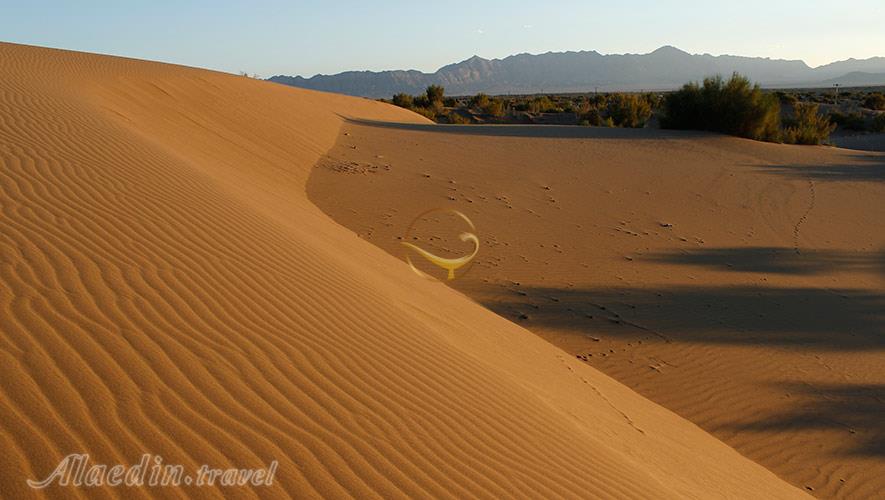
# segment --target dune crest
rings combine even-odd
[[[25,480],[45,477],[68,453],[89,453],[96,462],[132,464],[145,452],[188,467],[262,467],[280,461],[272,489],[193,488],[158,492],[196,496],[401,497],[801,497],[803,493],[686,421],[442,285],[413,276],[406,265],[336,224],[306,199],[305,184],[312,167],[335,142],[344,117],[385,121],[422,122],[417,116],[377,102],[298,90],[225,74],[165,64],[0,43],[0,256],[0,472],[0,491],[11,498],[89,494],[79,490],[29,490]],[[116,490],[109,494],[142,496],[143,490]]]

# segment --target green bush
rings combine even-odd
[[[428,98],[426,94],[420,94],[422,95],[414,96],[413,101],[414,107],[419,108],[425,108],[430,106],[431,102]]]
[[[819,104],[810,104],[796,103],[794,108],[795,112],[795,117],[791,124],[784,129],[783,134],[783,141],[792,144],[819,145],[826,141],[837,125],[831,123],[829,117],[818,114]]]
[[[561,111],[549,97],[545,96],[538,96],[531,100],[528,104],[527,110],[532,113],[544,113],[557,112]]]
[[[498,117],[503,116],[505,111],[505,103],[503,99],[499,97],[492,98],[483,93],[479,93],[470,98],[469,104],[470,108],[481,113]]]
[[[443,102],[444,96],[444,87],[437,85],[431,85],[426,88],[426,92],[425,92],[427,99],[430,103],[440,103],[440,106]]]
[[[607,103],[607,99],[608,99],[606,94],[597,94],[589,98],[590,103],[600,108],[606,107]]]
[[[505,104],[503,99],[499,98],[492,98],[483,109],[483,112],[489,115],[496,117],[502,117],[505,113]]]
[[[414,104],[413,98],[411,95],[404,93],[399,93],[394,95],[392,101],[394,105],[405,108],[410,109]]]
[[[470,99],[470,106],[475,109],[482,111],[490,103],[491,99],[487,94],[483,93],[478,93]]]
[[[446,116],[446,121],[451,124],[467,124],[471,123],[471,120],[457,112],[451,110]]]
[[[595,106],[591,106],[583,116],[588,125],[595,126],[601,126],[603,121],[602,115],[599,109]]]
[[[695,83],[686,84],[681,90],[668,94],[664,99],[664,110],[661,124],[663,128],[680,129],[709,130],[758,140],[777,141],[780,135],[780,105],[775,95],[763,93],[758,84],[753,86],[747,78],[736,73],[726,82],[719,76],[705,79],[702,86]]]
[[[436,121],[437,116],[437,112],[434,108],[430,107],[416,107],[411,110],[431,120]]]
[[[655,109],[659,102],[660,98],[657,94],[621,94],[599,95],[588,98],[584,98],[578,103],[577,108],[579,123],[593,126],[624,127],[639,128],[644,127],[653,114]]]
[[[615,125],[619,127],[639,128],[644,127],[646,123],[650,118],[652,114],[652,106],[648,99],[644,96],[633,94],[616,94],[609,101],[609,116]]]
[[[864,101],[864,107],[874,110],[885,110],[885,96],[881,93],[875,93],[868,95]]]

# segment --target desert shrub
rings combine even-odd
[[[633,94],[615,94],[609,102],[609,116],[615,125],[619,127],[640,128],[644,126],[652,114],[652,106],[645,96]]]
[[[818,113],[819,106],[816,104],[810,104],[796,103],[794,108],[795,112],[795,116],[790,125],[785,128],[783,132],[783,141],[787,143],[794,144],[816,145],[821,144],[829,138],[830,133],[835,129],[836,125],[831,123],[829,118]]]
[[[653,111],[660,108],[663,102],[663,95],[655,93],[645,93],[644,97],[651,107]]]
[[[419,108],[425,108],[430,106],[431,102],[428,98],[426,94],[421,94],[413,98],[413,103],[414,107]]]
[[[603,117],[599,109],[595,106],[591,106],[583,116],[585,122],[586,120],[587,125],[596,126],[601,126],[603,121]]]
[[[428,107],[429,109],[433,110],[435,114],[440,115],[445,114],[445,107],[443,101],[432,101]]]
[[[885,96],[881,93],[874,93],[867,96],[863,103],[864,107],[874,110],[885,110]]]
[[[837,125],[841,129],[859,131],[864,131],[867,129],[866,122],[861,114],[856,112],[845,114],[838,112],[832,112],[830,115],[830,120]]]
[[[446,116],[446,121],[451,124],[467,124],[471,123],[471,120],[457,112],[451,110]]]
[[[444,97],[444,87],[437,85],[431,85],[426,88],[426,92],[425,92],[427,99],[430,103],[438,103],[442,104]]]
[[[549,97],[545,96],[536,96],[528,103],[527,110],[533,113],[540,113],[557,112],[561,111]]]
[[[590,110],[593,106],[587,97],[581,99],[575,111],[581,116],[585,116]]]
[[[437,117],[437,112],[434,108],[430,107],[413,107],[412,111],[432,120],[436,121]]]
[[[664,111],[661,123],[664,128],[706,130],[724,133],[759,140],[775,141],[779,139],[780,115],[780,105],[776,96],[763,93],[758,84],[752,85],[747,78],[735,73],[728,81],[724,81],[721,76],[706,78],[701,86],[696,83],[686,84],[681,90],[668,94],[664,99]]]
[[[483,93],[479,93],[470,98],[470,106],[475,109],[480,110],[480,111],[487,106],[491,99],[487,94]]]
[[[404,93],[398,93],[393,96],[392,101],[394,105],[405,108],[410,108],[414,105],[414,101],[412,96],[408,94]]]
[[[483,112],[487,114],[495,117],[499,117],[504,115],[505,109],[505,104],[503,99],[499,98],[493,98],[488,101],[482,109]]]

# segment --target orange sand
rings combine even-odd
[[[810,487],[812,495],[831,498],[875,498],[885,491],[885,182],[885,154],[755,142],[703,133],[543,126],[447,126],[350,123],[346,124],[337,144],[319,164],[308,185],[311,198],[334,219],[401,259],[400,237],[414,216],[434,206],[458,208],[473,220],[483,244],[474,267],[452,286],[498,313],[693,422],[800,488]],[[455,239],[457,231],[431,225],[419,244],[440,254],[457,256],[471,248]]]
[[[277,459],[280,465],[272,489],[47,490],[45,496],[162,496],[433,497],[789,498],[805,494],[705,432],[519,326],[440,284],[417,278],[403,263],[339,226],[306,199],[305,186],[311,167],[334,145],[346,117],[418,123],[424,119],[378,102],[298,90],[237,76],[163,64],[0,43],[0,341],[0,490],[5,498],[26,498],[36,494],[24,481],[47,476],[67,453],[89,453],[95,462],[132,464],[145,452],[162,455],[166,463],[220,467],[262,467]]]

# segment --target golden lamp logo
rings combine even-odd
[[[412,260],[412,254],[416,254],[435,266],[447,271],[447,280],[453,280],[457,277],[455,271],[465,267],[474,259],[478,252],[480,244],[474,224],[464,213],[453,209],[441,208],[435,208],[422,213],[412,221],[401,243],[406,249],[405,259],[413,271],[420,276],[429,279],[437,279],[418,268]],[[417,239],[415,231],[418,224],[434,216],[447,217],[469,229],[460,233],[457,237],[463,242],[470,242],[473,246],[473,251],[460,257],[452,258],[441,257],[409,241]]]

